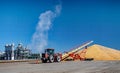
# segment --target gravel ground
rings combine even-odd
[[[35,64],[31,64],[26,62],[24,63],[8,63],[0,64],[0,73],[120,73],[120,61],[71,61],[67,62],[53,63],[49,63]]]

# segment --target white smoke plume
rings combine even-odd
[[[55,6],[55,10],[54,11],[50,10],[49,10],[45,12],[40,14],[38,24],[36,28],[36,30],[32,37],[32,43],[30,45],[32,49],[37,49],[40,53],[45,47],[46,45],[47,47],[48,42],[47,44],[48,40],[47,42],[48,38],[48,31],[50,30],[51,26],[51,25],[53,21],[61,12],[61,7],[62,9],[61,4],[59,4]]]

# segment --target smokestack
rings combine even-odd
[[[14,44],[15,43],[11,44],[12,53],[11,54],[11,60],[14,60]]]

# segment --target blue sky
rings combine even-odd
[[[55,48],[57,52],[58,51],[62,52],[67,51],[70,49],[83,43],[90,40],[93,40],[95,44],[99,44],[105,46],[113,48],[120,50],[120,44],[119,46],[120,41],[119,36],[120,38],[120,1],[116,0],[69,0],[61,0],[62,4],[62,9],[61,14],[57,17],[55,19],[52,24],[52,26],[50,30],[48,32],[48,45],[45,47],[48,48],[48,47]],[[33,33],[34,33],[39,19],[38,18],[40,14],[48,10],[53,10],[57,2],[56,0],[0,0],[0,50],[3,51],[4,51],[4,44],[15,43],[16,47],[17,45],[17,44],[21,42],[26,46],[31,42],[31,40]],[[33,49],[32,49],[32,50],[36,51]]]

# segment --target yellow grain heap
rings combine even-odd
[[[99,45],[93,45],[89,47],[88,47],[87,51],[85,55],[86,58],[94,58],[94,60],[120,60],[120,51],[106,47]]]

